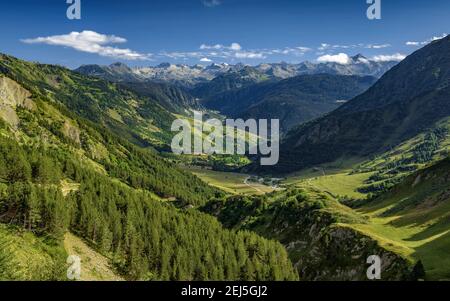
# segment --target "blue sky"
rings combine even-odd
[[[66,16],[67,0],[20,0],[2,4],[0,12],[0,51],[23,59],[67,66],[73,68],[83,64],[108,64],[119,61],[132,65],[154,65],[164,62],[194,64],[208,64],[215,62],[258,64],[262,62],[293,62],[322,60],[345,61],[346,57],[360,53],[370,58],[381,60],[391,58],[399,59],[424,45],[434,37],[438,37],[450,31],[450,2],[446,0],[382,0],[382,20],[369,21],[366,16],[367,5],[365,0],[130,0],[81,0],[82,20],[68,20]]]

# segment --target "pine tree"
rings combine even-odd
[[[425,269],[421,260],[419,260],[414,267],[412,273],[412,280],[415,281],[420,280],[424,280],[426,275],[425,270]]]

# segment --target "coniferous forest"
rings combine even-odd
[[[108,177],[84,168],[68,155],[41,148],[23,147],[11,139],[0,137],[0,164],[0,222],[18,233],[26,231],[44,239],[50,250],[52,269],[60,273],[48,274],[45,279],[65,279],[65,259],[61,243],[64,233],[69,230],[86,239],[102,253],[109,255],[118,271],[131,280],[297,280],[298,276],[280,243],[264,239],[251,232],[226,230],[213,217],[191,210],[181,210],[157,200],[155,196],[146,191],[144,185],[158,185],[157,179],[148,176],[148,184],[131,180],[129,184],[114,182]],[[63,195],[60,184],[62,179],[80,184],[77,191]],[[2,249],[0,263],[4,268],[8,249]],[[120,176],[127,180],[131,177],[124,173]],[[179,183],[174,176],[172,183]]]

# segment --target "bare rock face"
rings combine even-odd
[[[72,122],[66,121],[63,126],[62,131],[66,137],[67,137],[76,143],[79,144],[81,143],[80,136],[80,130],[75,126],[70,123]]]
[[[298,248],[296,251],[305,254],[295,264],[304,280],[329,281],[348,281],[367,280],[366,271],[368,267],[365,260],[372,255],[378,255],[381,259],[382,279],[397,281],[410,279],[410,274],[411,264],[403,257],[380,246],[377,241],[349,227],[335,224],[321,229],[317,234],[318,238],[303,247],[307,250],[318,250],[314,253],[308,253]]]
[[[30,110],[34,110],[36,107],[35,103],[30,99],[31,93],[25,89],[16,82],[15,81],[3,76],[0,76],[0,117],[8,123],[13,129],[17,129],[19,123],[19,119],[16,112],[16,108],[19,107],[24,108]]]

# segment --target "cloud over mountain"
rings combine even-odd
[[[405,44],[408,46],[423,46],[428,44],[434,41],[436,41],[445,38],[448,34],[446,33],[444,33],[440,36],[433,36],[433,37],[428,39],[425,41],[420,41],[422,42],[416,41],[407,41]]]
[[[389,55],[378,55],[373,57],[372,60],[378,62],[399,61],[402,61],[407,56],[399,53],[395,53],[397,54]]]
[[[351,61],[350,57],[346,54],[344,53],[340,53],[336,55],[326,55],[320,56],[317,60],[318,62],[323,63],[337,63],[342,65],[346,65],[350,63]]]

